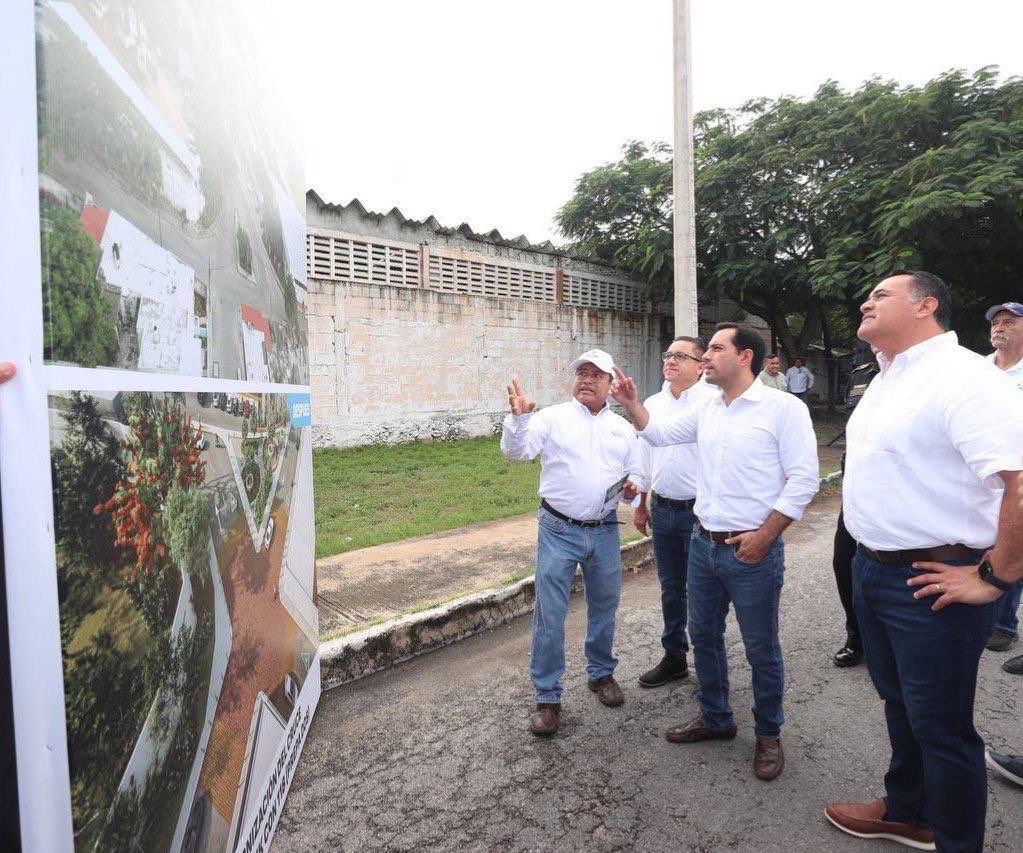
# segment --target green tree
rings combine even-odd
[[[200,488],[183,489],[175,484],[167,494],[163,509],[164,527],[170,547],[170,555],[183,574],[187,574],[203,583],[209,576],[209,563],[207,555],[207,547],[210,539],[209,524],[209,496]]]
[[[853,334],[862,296],[886,271],[903,266],[932,269],[950,282],[965,338],[976,342],[984,332],[979,306],[1011,296],[1023,257],[1023,81],[1013,78],[1000,83],[995,69],[983,69],[970,76],[950,70],[920,88],[874,79],[850,94],[828,81],[809,99],[756,99],[733,111],[715,110],[699,114],[694,124],[694,149],[698,282],[703,299],[726,295],[748,312],[767,321],[788,356],[819,340],[829,344]],[[579,241],[580,248],[617,259],[648,282],[655,297],[664,294],[671,281],[670,153],[666,147],[629,143],[620,162],[596,168],[579,179],[574,196],[556,215],[560,230]]]
[[[92,397],[75,391],[69,399],[69,406],[61,415],[65,423],[64,439],[51,455],[58,587],[62,638],[65,649],[90,610],[98,587],[111,581],[119,566],[113,525],[109,516],[95,516],[93,509],[97,501],[111,493],[124,473],[117,441],[108,431]]]
[[[44,357],[49,360],[71,362],[87,367],[113,364],[118,350],[116,331],[111,316],[111,304],[105,299],[97,277],[97,255],[95,245],[72,212],[65,208],[45,208],[41,215],[50,224],[42,233],[42,259],[44,334]]]

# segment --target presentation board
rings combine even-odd
[[[281,94],[266,76],[268,42],[258,39],[259,3],[191,0],[44,0],[6,5],[0,13],[0,64],[5,132],[0,144],[0,231],[8,273],[0,281],[0,359],[17,363],[18,377],[0,388],[0,475],[9,646],[21,840],[25,850],[264,850],[272,836],[320,691],[307,341],[303,162]]]

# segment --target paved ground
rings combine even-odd
[[[584,605],[581,597],[574,597],[568,627],[569,667],[561,733],[549,742],[535,739],[524,729],[532,695],[526,675],[529,631],[528,618],[323,695],[273,846],[276,851],[458,849],[716,850],[720,849],[813,850],[902,849],[889,844],[859,842],[834,831],[821,817],[825,802],[834,798],[868,798],[878,794],[887,752],[882,710],[863,667],[840,672],[828,660],[842,638],[829,558],[838,498],[823,497],[787,537],[787,576],[782,608],[782,638],[787,670],[786,772],[774,783],[761,783],[751,775],[752,737],[750,679],[733,619],[729,620],[728,644],[739,736],[735,742],[676,746],[663,740],[663,728],[687,718],[695,706],[693,681],[657,690],[639,690],[635,678],[660,656],[658,587],[652,571],[628,579],[624,588],[617,647],[627,703],[620,709],[604,709],[585,688],[583,668]],[[1002,657],[988,653],[983,661],[977,716],[979,729],[996,747],[1023,750],[1023,680],[1000,672]],[[1023,850],[1023,791],[992,778],[987,839],[990,850]]]

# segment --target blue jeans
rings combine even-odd
[[[1023,583],[1017,582],[1011,590],[1007,592],[995,602],[996,621],[994,627],[1002,629],[1010,633],[1018,635],[1018,611],[1023,593]]]
[[[613,673],[618,662],[612,653],[616,612],[620,597],[622,570],[619,531],[614,512],[610,513],[602,526],[585,528],[563,521],[542,508],[538,511],[538,530],[534,609],[529,670],[538,703],[559,703],[562,691],[560,681],[565,669],[564,631],[569,595],[577,564],[582,566],[587,606],[587,632],[584,650],[588,663],[586,669],[589,678],[596,679]]]
[[[699,700],[705,726],[717,730],[727,730],[735,725],[729,701],[728,669],[724,642],[725,620],[731,603],[734,607],[747,658],[752,668],[755,732],[759,736],[779,736],[784,719],[783,712],[784,667],[778,633],[780,596],[784,572],[784,546],[781,537],[773,543],[764,559],[755,564],[744,563],[735,556],[736,546],[712,543],[694,530],[691,540],[688,569],[689,631],[699,685]]]
[[[984,745],[973,724],[973,708],[979,660],[994,621],[996,601],[984,606],[954,604],[936,612],[931,609],[936,597],[913,599],[915,588],[907,586],[907,579],[918,572],[903,564],[878,564],[859,546],[853,561],[853,599],[862,635],[866,663],[873,682],[883,701],[891,747],[890,765],[885,778],[887,819],[932,828],[939,851],[981,851],[983,843],[988,783],[984,759]]]
[[[664,627],[661,640],[664,651],[678,658],[685,658],[689,645],[686,634],[687,618],[687,569],[690,541],[695,520],[692,511],[670,506],[660,501],[652,493],[650,510],[654,553],[658,576],[661,588],[661,599]]]

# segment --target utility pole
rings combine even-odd
[[[698,330],[694,206],[692,94],[691,74],[690,0],[673,0],[674,157],[673,162],[674,229],[673,237],[675,335],[696,335]]]

